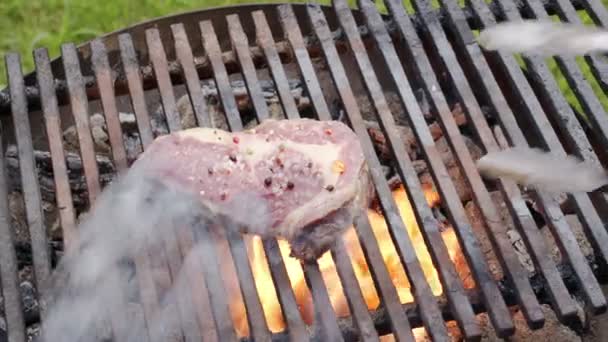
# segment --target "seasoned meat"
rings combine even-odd
[[[320,121],[308,119],[292,120],[267,120],[250,130],[233,133],[213,128],[194,128],[159,137],[146,149],[133,166],[145,169],[159,179],[197,193],[203,204],[216,213],[230,217],[239,227],[242,232],[268,237],[284,238],[289,241],[293,256],[304,261],[315,260],[328,250],[337,237],[352,225],[354,219],[365,211],[373,195],[368,170],[358,138],[350,128],[338,121]]]

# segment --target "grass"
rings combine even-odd
[[[59,56],[60,44],[67,42],[80,43],[100,35],[153,18],[188,11],[212,7],[254,2],[281,2],[290,0],[129,0],[108,0],[101,2],[90,0],[0,0],[0,56],[4,56],[8,51],[20,52],[25,73],[33,71],[32,51],[38,47],[47,47],[52,58]],[[582,109],[566,80],[561,74],[555,62],[551,59],[549,64],[562,90],[571,104],[582,113]],[[577,58],[586,78],[602,101],[604,108],[608,111],[608,100],[590,72],[589,68],[582,58]],[[4,61],[0,65],[0,90],[6,86],[6,75]],[[590,17],[581,11],[581,18],[587,24],[592,24]],[[412,9],[409,3],[405,5],[411,13]],[[331,0],[320,0],[326,5]],[[602,0],[603,4],[608,4],[608,0]],[[433,6],[437,7],[437,1],[433,1]]]

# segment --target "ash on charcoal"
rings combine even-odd
[[[559,322],[553,311],[549,305],[545,304],[541,306],[545,319],[545,323],[542,329],[534,330],[530,330],[527,324],[524,316],[522,312],[518,310],[513,314],[513,319],[515,326],[515,334],[510,338],[512,341],[531,342],[541,341],[562,342],[569,342],[582,341],[581,337],[574,331]],[[502,341],[498,337],[490,322],[487,314],[480,314],[478,317],[481,323],[482,329],[482,341]]]
[[[202,238],[200,230],[207,230],[210,225],[227,226],[216,221],[215,215],[201,206],[199,199],[187,193],[164,186],[159,181],[149,180],[132,167],[127,174],[108,185],[85,220],[79,223],[79,238],[73,254],[67,254],[51,277],[50,305],[45,327],[42,331],[44,341],[73,340],[82,340],[97,331],[98,323],[108,321],[112,316],[122,321],[126,314],[122,301],[134,296],[130,290],[136,291],[139,284],[133,272],[133,264],[122,262],[141,252],[149,256],[165,254],[164,247],[169,234],[174,235],[170,228],[186,227],[196,223],[198,228],[195,242],[189,251],[182,249],[185,265],[187,259],[210,260],[209,250],[214,248],[211,241]],[[172,284],[167,283],[167,288],[157,288],[160,306],[150,322],[146,316],[151,335],[158,335],[162,341],[179,328],[178,314],[174,311],[173,303],[181,296],[191,296],[191,292],[179,293],[186,288],[183,282],[189,280],[189,273],[181,266],[171,271]],[[137,341],[146,327],[144,322],[129,322],[128,327],[114,331],[114,338],[121,341]],[[234,212],[252,212],[249,210],[239,210],[241,203],[234,203],[240,206]],[[244,201],[249,205],[256,205],[256,201]],[[213,271],[203,266],[206,275]]]
[[[495,279],[502,279],[504,275],[497,258],[492,244],[486,232],[486,225],[482,214],[477,205],[472,200],[465,205],[466,213],[474,233],[480,245],[481,250],[484,254],[490,270]],[[534,267],[531,259],[526,250],[520,235],[516,231],[507,206],[502,197],[501,192],[491,192],[490,194],[494,204],[499,213],[503,223],[507,228],[507,234],[514,248],[519,260],[527,271],[531,274],[534,272]]]
[[[38,337],[40,336],[40,332],[41,328],[39,323],[36,323],[26,328],[27,341],[29,342],[38,341]]]
[[[414,94],[422,112],[425,118],[425,119],[430,120],[434,117],[433,116],[431,112],[431,108],[430,104],[428,100],[428,96],[423,88],[420,88],[416,90],[415,89]]]
[[[445,165],[459,196],[461,201],[464,203],[471,201],[472,197],[471,189],[465,176],[461,171],[458,163],[447,142],[445,137],[442,137],[436,141],[435,145]],[[470,139],[465,136],[462,136],[469,151],[474,160],[479,159],[482,153],[480,148]],[[430,171],[428,169],[420,175],[420,178],[423,183],[427,183],[434,184]]]
[[[134,113],[119,112],[119,119],[123,133],[124,146],[127,153],[127,158],[131,163],[142,151],[137,124],[136,117]],[[91,131],[94,144],[94,148],[97,154],[105,157],[109,157],[111,153],[111,147],[106,123],[102,113],[94,113],[90,119]],[[64,143],[64,147],[67,152],[76,154],[80,153],[79,141],[76,128],[74,125],[67,128],[63,133]],[[159,118],[151,118],[152,126],[158,125]]]
[[[103,114],[99,113],[92,114],[89,121],[91,132],[95,146],[96,152],[104,154],[110,153],[109,137],[107,133],[107,128]],[[77,130],[75,125],[69,127],[63,132],[64,144],[64,148],[68,151],[79,152],[79,142]]]
[[[25,205],[22,193],[19,191],[11,191],[8,195],[9,212],[11,217],[11,224],[13,228],[14,236],[18,254],[17,257],[21,260],[27,260],[27,258],[20,258],[19,252],[20,252],[19,246],[29,246],[30,242],[30,237],[26,213]],[[47,201],[43,200],[42,205],[44,217],[44,225],[47,229],[47,233],[50,237],[61,236],[56,227],[58,218],[58,214],[55,205]],[[25,253],[31,254],[31,251]]]
[[[214,81],[210,79],[201,81],[201,86],[203,97],[212,120],[213,126],[219,129],[227,130],[228,126],[222,106],[218,91]],[[246,84],[243,79],[237,79],[230,82],[238,109],[246,125],[256,125],[253,104],[250,99]],[[282,110],[279,97],[274,84],[273,80],[260,79],[259,82],[264,98],[269,108],[269,113],[271,118],[278,118],[282,117]],[[188,94],[185,94],[176,101],[177,110],[180,116],[180,121],[183,129],[192,128],[197,126],[197,122],[190,99]],[[300,111],[304,111],[311,107],[311,102],[304,92],[302,81],[295,79],[288,80],[291,93],[297,106]],[[165,120],[164,110],[161,103],[152,114],[152,123],[153,131],[155,135],[167,134],[169,130]]]
[[[0,341],[7,341],[7,334],[6,336],[7,326],[6,321],[3,313],[1,317],[0,315]]]
[[[560,323],[555,314],[549,305],[543,304],[541,309],[545,317],[545,324],[541,329],[535,330],[530,329],[522,312],[517,309],[512,310],[512,315],[515,327],[515,334],[508,338],[509,341],[527,342],[546,341],[558,342],[583,341],[603,341],[602,336],[606,334],[599,327],[607,325],[603,322],[608,322],[605,315],[596,317],[591,324],[597,326],[595,334],[593,331],[582,334],[582,331],[576,331]],[[487,313],[482,313],[477,315],[482,331],[481,341],[486,342],[502,341],[506,340],[498,337],[492,325]],[[451,321],[446,323],[451,341],[462,341],[463,337],[455,322]],[[421,332],[418,341],[430,342],[431,340],[426,332]],[[396,341],[388,335],[386,338],[381,339],[381,341]]]
[[[190,101],[189,95],[186,94],[179,98],[176,104],[178,112],[181,118],[181,125],[183,129],[187,129],[197,127],[197,121],[194,112],[193,108]]]
[[[15,191],[11,191],[8,196],[8,200],[9,210],[11,218],[11,224],[13,228],[15,236],[15,242],[29,243],[30,239],[27,221],[26,217],[25,204],[21,192]]]
[[[364,121],[371,139],[374,145],[376,152],[382,163],[392,163],[393,161],[392,154],[388,139],[384,134],[378,123],[374,121]],[[396,126],[397,131],[400,139],[404,144],[405,149],[408,154],[409,158],[413,160],[417,159],[416,144],[417,144],[415,136],[411,128],[407,126]]]
[[[576,239],[577,245],[580,246],[581,251],[584,255],[588,257],[593,255],[593,249],[591,245],[588,241],[586,237],[581,223],[576,215],[565,215],[565,218],[573,234]],[[555,242],[550,228],[546,226],[542,227],[542,232],[544,236],[546,241],[548,242],[548,246],[551,257],[558,265],[566,260],[562,260],[562,256],[559,248]]]
[[[123,138],[124,144],[126,151],[129,164],[135,161],[139,155],[143,152],[143,150],[139,133],[135,132],[127,132],[123,134]]]
[[[470,201],[472,196],[469,184],[461,172],[457,161],[445,137],[438,123],[434,122],[429,127],[437,148],[452,180],[460,198],[463,203]],[[433,184],[432,176],[425,163],[421,160],[422,156],[414,131],[408,125],[397,125],[396,127],[402,142],[409,157],[413,162],[422,183]],[[394,161],[389,143],[378,122],[367,120],[365,123],[376,152],[382,164],[392,166]],[[463,135],[462,137],[469,152],[474,160],[479,159],[483,153],[481,148],[471,139]],[[466,125],[466,118],[459,104],[456,104],[452,113],[458,125]]]
[[[137,130],[137,121],[136,117],[134,113],[123,112],[119,112],[119,121],[123,130],[128,131]]]
[[[66,163],[72,196],[76,210],[81,210],[86,207],[88,203],[86,182],[85,180],[82,161],[78,152],[66,152]],[[34,152],[42,200],[51,203],[56,203],[55,192],[55,185],[53,175],[52,160],[50,152],[35,150]],[[20,174],[17,148],[14,144],[7,147],[5,155],[7,171],[8,175],[7,179],[9,188],[11,192],[21,192]],[[96,155],[97,163],[100,174],[100,183],[105,186],[114,178],[115,169],[109,156]],[[45,222],[47,228],[52,226],[54,221]],[[18,213],[24,213],[22,206],[16,209]],[[52,219],[53,215],[45,215],[45,220],[48,216]]]
[[[390,110],[395,120],[395,123],[399,126],[408,126],[408,120],[406,116],[405,112],[401,104],[401,101],[397,93],[389,91],[384,93],[384,95],[388,104]],[[364,120],[371,121],[377,121],[376,114],[376,110],[373,101],[367,96],[358,96],[357,101],[362,116]]]
[[[24,281],[19,286],[20,290],[22,305],[24,312],[24,319],[27,324],[31,324],[39,321],[39,317],[40,311],[39,304],[37,298],[37,292],[33,284],[29,281]]]

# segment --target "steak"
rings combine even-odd
[[[358,138],[349,127],[339,121],[320,121],[309,119],[285,120],[273,120],[269,119],[249,130],[234,133],[212,128],[192,128],[156,138],[131,168],[140,168],[165,183],[182,188],[197,195],[203,205],[214,213],[228,218],[243,233],[286,239],[291,247],[291,256],[304,261],[316,260],[331,247],[336,238],[349,228],[358,216],[365,213],[373,195],[368,168]]]

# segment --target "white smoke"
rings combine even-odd
[[[608,51],[608,31],[598,28],[574,24],[535,19],[537,20],[519,20],[503,22],[482,30],[478,38],[478,43],[485,49],[491,51],[495,50],[508,53],[526,53],[547,56],[561,55],[566,56],[578,56],[598,52]]]
[[[525,148],[515,147],[497,152],[489,153],[478,160],[477,165],[482,176],[493,179],[503,177],[511,179],[521,185],[528,186],[554,193],[563,192],[567,193],[590,192],[608,184],[608,175],[605,170],[591,163],[582,160],[574,156],[559,157],[537,148]]]
[[[183,257],[177,274],[172,275],[172,284],[166,289],[158,289],[158,310],[144,320],[133,320],[128,318],[129,302],[137,302],[140,285],[133,259],[137,255],[142,255],[151,263],[165,252],[168,237],[176,239],[177,230],[195,226],[206,227],[219,225],[229,229],[237,229],[232,221],[220,217],[202,205],[198,197],[174,186],[168,186],[166,180],[161,182],[147,175],[141,168],[133,168],[107,186],[79,227],[78,245],[62,259],[51,279],[51,296],[39,340],[43,342],[65,341],[69,342],[98,340],[100,330],[113,322],[114,341],[138,342],[145,334],[162,337],[155,340],[169,341],[171,332],[179,330],[184,324],[177,313],[176,304],[181,305],[179,311],[191,313],[190,319],[196,322],[194,305],[191,300],[192,294],[187,279],[189,265],[196,259],[206,257],[200,253],[209,253],[210,241],[194,241],[191,250],[181,250]],[[231,208],[236,214],[237,221],[246,219],[247,213],[255,215],[257,229],[268,220],[261,201],[246,201],[236,198]]]

